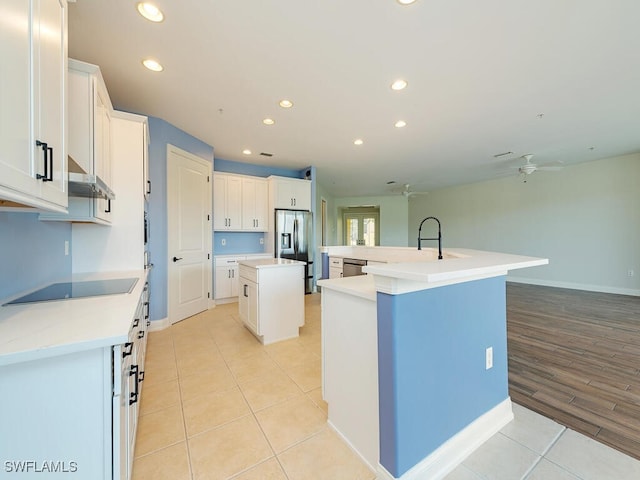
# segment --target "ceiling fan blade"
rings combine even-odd
[[[538,165],[537,170],[544,171],[559,171],[563,170],[564,167],[560,166],[539,166]]]

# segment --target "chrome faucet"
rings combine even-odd
[[[438,258],[439,260],[443,259],[441,245],[441,226],[440,221],[435,217],[431,216],[423,219],[419,225],[418,240],[418,250],[422,250],[421,243],[422,240],[438,240]],[[421,229],[424,222],[430,219],[435,220],[438,224],[438,238],[421,238]]]

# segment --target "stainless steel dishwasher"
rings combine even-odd
[[[346,277],[363,275],[366,274],[362,272],[362,267],[368,265],[366,260],[355,259],[349,258],[344,258],[343,263],[343,277]]]

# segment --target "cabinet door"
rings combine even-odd
[[[34,143],[36,172],[45,175],[45,162],[49,162],[48,168],[54,170],[48,174],[50,181],[42,181],[40,195],[41,199],[66,207],[67,205],[67,163],[65,137],[65,115],[67,62],[66,21],[67,13],[65,0],[41,0],[34,2],[33,47],[33,57],[34,130],[35,140],[47,143],[48,160],[44,160],[44,151]]]
[[[304,180],[297,180],[291,184],[292,192],[292,196],[294,200],[294,208],[298,210],[311,210],[311,182]]]
[[[258,335],[260,335],[258,315],[258,287],[256,283],[242,277],[240,284],[239,298],[240,306],[240,317],[247,326]]]
[[[275,189],[274,201],[275,203],[273,208],[294,209],[293,193],[290,182],[287,180],[277,180],[272,184]]]
[[[240,177],[230,176],[227,179],[227,187],[226,204],[227,218],[229,219],[228,228],[232,230],[242,230],[242,182]]]
[[[0,29],[0,56],[2,60],[0,67],[0,82],[3,86],[2,92],[12,92],[3,96],[2,114],[0,116],[0,185],[36,196],[39,185],[31,170],[31,161],[32,153],[30,131],[31,118],[30,109],[30,43],[28,22],[30,17],[30,0],[18,0],[20,1],[4,2],[0,7],[0,17],[20,21],[16,28],[4,27]]]
[[[226,176],[214,174],[213,193],[213,202],[214,230],[224,230],[228,229],[226,211],[226,193],[227,185]]]
[[[252,231],[256,230],[256,180],[249,178],[242,178],[242,229],[245,230]]]
[[[105,183],[113,188],[111,180],[111,123],[110,102],[106,93],[99,88],[96,93],[94,142],[95,154],[94,162],[96,175],[102,178]],[[104,199],[95,199],[96,207],[95,216],[100,219],[110,222],[112,217],[112,209],[115,203]]]
[[[256,180],[255,193],[255,207],[256,231],[268,231],[268,184],[266,180]]]
[[[343,268],[341,267],[335,267],[331,266],[329,269],[329,278],[331,279],[338,278],[342,278],[343,276]]]
[[[227,298],[232,296],[231,269],[230,267],[223,266],[221,267],[215,267],[215,299]]]
[[[239,284],[239,316],[242,322],[248,325],[249,317],[249,300],[248,291],[246,287],[247,283],[247,279],[241,278]]]

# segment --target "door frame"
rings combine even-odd
[[[210,220],[206,242],[209,257],[208,262],[205,262],[207,270],[207,288],[209,295],[207,306],[207,310],[216,305],[213,296],[213,248],[212,229],[213,187],[213,163],[171,144],[167,143],[166,154],[166,164],[167,182],[166,186],[167,196],[166,200],[168,206],[169,198],[169,185],[170,181],[169,170],[170,154],[173,153],[186,157],[195,162],[207,168],[209,191],[208,215]],[[170,291],[169,270],[170,266],[169,253],[169,237],[170,233],[169,222],[169,207],[166,210],[167,234],[166,238],[167,252],[167,275],[166,279],[167,291],[167,310],[168,324],[171,325],[182,320],[175,318],[175,306],[172,301],[173,297]]]

